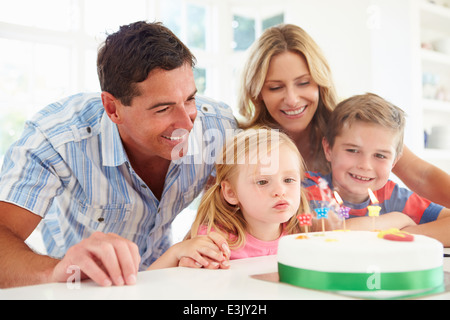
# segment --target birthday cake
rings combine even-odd
[[[286,236],[280,239],[278,250],[278,268],[280,281],[286,283],[306,288],[333,291],[372,292],[400,292],[413,295],[420,292],[438,292],[443,290],[444,277],[443,268],[443,245],[438,241],[425,236],[407,234],[396,229],[392,229],[384,232],[354,231],[347,231],[319,232]]]

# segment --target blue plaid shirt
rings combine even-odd
[[[27,122],[23,135],[9,150],[5,157],[0,179],[0,201],[9,202],[26,209],[43,218],[41,223],[43,239],[48,255],[61,258],[70,247],[97,231],[115,233],[136,243],[142,257],[141,270],[146,268],[171,245],[171,224],[177,214],[190,204],[201,192],[214,168],[214,159],[224,140],[238,126],[229,106],[196,96],[198,115],[189,139],[188,155],[177,161],[172,161],[168,171],[162,196],[160,202],[130,165],[116,126],[105,113],[99,94],[78,94],[49,105]]]

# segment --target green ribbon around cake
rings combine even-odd
[[[392,290],[414,290],[429,289],[442,286],[444,279],[443,267],[439,267],[427,270],[404,272],[359,273],[326,272],[295,268],[279,263],[278,266],[280,281],[301,287],[320,290],[338,291],[342,290],[361,291]]]

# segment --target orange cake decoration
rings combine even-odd
[[[409,242],[414,241],[414,236],[411,234],[400,230],[395,228],[392,228],[378,233],[378,237],[386,240],[397,241],[402,241]]]

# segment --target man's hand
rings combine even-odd
[[[65,282],[71,274],[66,272],[74,265],[80,268],[83,279],[89,278],[101,286],[119,285],[132,285],[136,283],[137,275],[141,258],[136,244],[115,234],[106,234],[99,232],[95,232],[90,237],[71,247],[67,252],[64,258],[55,266],[52,276],[52,282]]]

